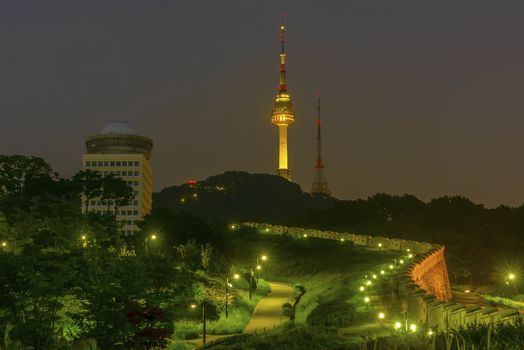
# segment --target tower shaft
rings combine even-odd
[[[279,162],[278,175],[282,176],[288,180],[291,180],[290,172],[288,166],[288,158],[287,135],[287,125],[279,125]]]
[[[280,29],[280,40],[281,44],[280,61],[280,70],[278,94],[277,95],[273,107],[271,118],[271,123],[279,127],[279,161],[277,173],[281,176],[288,180],[291,180],[290,170],[288,164],[288,156],[287,147],[288,143],[287,136],[287,126],[294,122],[294,113],[290,96],[288,92],[286,78],[286,64],[285,41],[285,28],[282,22]]]
[[[317,118],[316,122],[317,128],[317,155],[315,167],[315,180],[312,185],[312,194],[319,195],[330,196],[331,192],[328,187],[327,183],[324,178],[324,171],[323,173],[324,166],[322,158],[322,148],[321,125],[321,117],[320,96],[321,95],[317,94]]]

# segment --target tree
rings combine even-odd
[[[82,195],[84,202],[84,212],[87,213],[89,209],[90,201],[91,199],[99,197],[102,193],[102,176],[98,172],[88,169],[86,170],[82,170],[76,173],[73,177],[73,181]]]
[[[117,209],[121,206],[128,205],[134,197],[133,190],[125,181],[111,174],[102,178],[102,188],[101,199],[106,202],[107,206],[107,211],[109,212],[111,208],[111,205],[113,205],[113,209],[115,216]]]

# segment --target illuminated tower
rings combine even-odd
[[[279,90],[274,103],[271,118],[271,123],[278,126],[279,130],[279,158],[278,175],[283,177],[288,180],[291,180],[290,170],[288,166],[287,137],[287,126],[294,122],[294,113],[290,96],[287,91],[286,78],[286,61],[285,46],[285,27],[282,21],[280,29],[281,52],[280,55],[280,73]]]
[[[321,115],[320,98],[320,94],[317,94],[317,118],[316,122],[317,126],[317,158],[315,168],[315,182],[313,182],[312,187],[311,193],[315,195],[330,196],[331,192],[328,187],[327,183],[324,178],[323,169],[324,167],[322,159],[321,136]]]

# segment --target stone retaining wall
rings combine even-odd
[[[426,324],[431,329],[446,330],[470,324],[479,323],[515,322],[519,317],[518,310],[510,308],[500,309],[489,307],[467,306],[449,301],[452,296],[444,253],[444,246],[430,243],[376,236],[362,235],[343,232],[325,231],[259,223],[248,222],[241,225],[253,228],[263,234],[287,234],[294,237],[301,238],[312,237],[344,241],[351,241],[358,246],[391,251],[411,252],[417,256],[406,268],[404,274],[400,276],[398,282],[399,294],[405,301],[404,311],[408,313],[410,320]]]

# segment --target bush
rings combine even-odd
[[[284,303],[282,307],[282,315],[285,317],[291,317],[294,313],[293,306],[289,303]]]
[[[355,305],[336,300],[320,304],[307,316],[306,321],[311,326],[334,327],[339,328],[346,327],[356,320],[356,307]]]
[[[185,333],[184,338],[186,340],[196,339],[199,338],[199,334],[195,331],[189,331]]]

